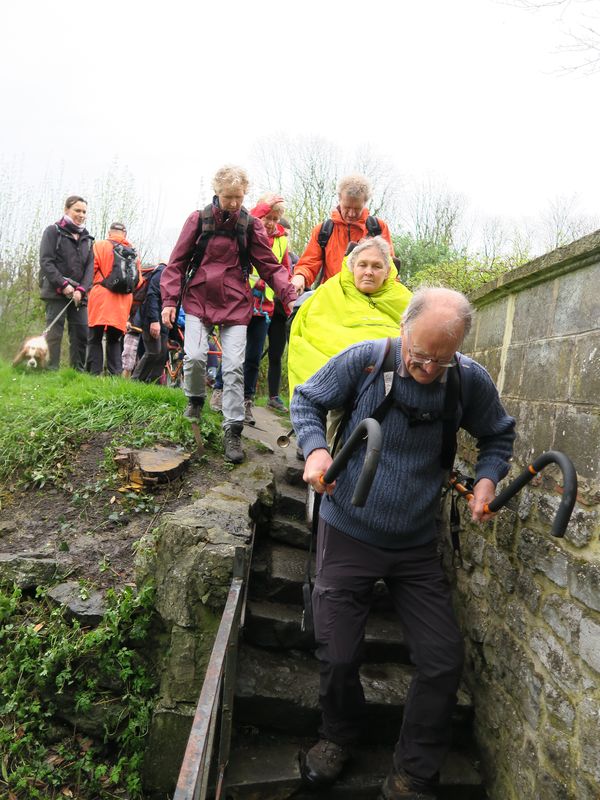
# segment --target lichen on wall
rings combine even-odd
[[[578,500],[564,539],[552,538],[549,529],[561,498],[562,476],[554,464],[544,470],[491,522],[481,526],[466,523],[462,536],[463,567],[453,571],[456,607],[468,643],[466,677],[475,697],[477,734],[491,800],[598,800],[600,779],[600,231],[507,274],[478,291],[472,298],[477,310],[476,322],[463,350],[485,366],[499,386],[505,407],[518,420],[514,462],[508,481],[544,450],[563,450],[574,462],[579,478]],[[465,438],[461,456],[471,467],[476,454]]]

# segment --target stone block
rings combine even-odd
[[[559,340],[532,341],[524,348],[522,378],[519,396],[523,399],[539,402],[548,401],[556,402],[565,401],[569,394],[569,382],[570,366],[573,359],[574,344],[572,340]]]
[[[500,387],[502,398],[508,397],[519,398],[523,396],[522,385],[523,368],[525,357],[525,348],[521,345],[516,345],[510,344],[507,350],[504,367],[502,383]]]
[[[544,687],[545,701],[547,712],[553,719],[554,727],[562,727],[568,732],[572,732],[575,720],[575,709],[568,695],[553,683],[547,682]]]
[[[566,781],[556,777],[547,772],[543,771],[538,776],[535,797],[546,800],[572,800],[573,796]],[[565,754],[562,758],[557,746],[550,746],[547,748],[549,756],[554,757],[551,761],[557,773],[571,776],[571,772],[562,773],[562,769],[569,761]]]
[[[528,344],[533,341],[546,338],[548,334],[549,322],[552,318],[555,304],[555,285],[550,281],[529,287],[526,291],[515,294],[513,322],[511,341],[516,343],[521,342]],[[544,313],[534,313],[538,309],[543,309]]]
[[[567,587],[569,560],[567,554],[557,546],[547,537],[525,528],[521,530],[520,539],[517,548],[517,554],[520,561],[527,569],[533,572],[537,571],[542,573],[559,586]]]
[[[58,565],[55,560],[36,553],[23,553],[19,554],[9,553],[0,553],[0,583],[10,584],[15,583],[20,589],[32,589],[52,583],[58,576]]]
[[[549,402],[532,404],[524,402],[520,402],[513,407],[511,411],[516,420],[516,437],[514,447],[514,459],[519,468],[513,468],[513,478],[517,475],[520,469],[524,468],[543,452],[551,449],[554,436],[556,406]]]
[[[499,549],[505,553],[513,553],[516,539],[516,514],[505,507],[504,507],[494,521],[494,533],[496,542]]]
[[[500,347],[495,348],[490,348],[473,353],[472,357],[486,369],[495,383],[497,383],[501,367],[501,363],[502,351]]]
[[[529,572],[520,572],[517,579],[515,590],[517,596],[534,615],[538,612],[540,600],[542,593],[541,587],[536,582],[533,577]]]
[[[590,288],[600,286],[600,264],[596,263],[588,267],[571,272],[560,277],[558,289],[558,300],[549,332],[551,336],[564,336],[581,333],[597,329],[600,316],[600,294]]]
[[[587,546],[597,534],[600,527],[600,521],[598,511],[593,511],[576,503],[565,533],[564,539],[579,549]]]
[[[566,453],[573,461],[578,477],[597,482],[600,478],[600,449],[598,445],[600,438],[600,416],[597,410],[589,410],[579,407],[559,407],[556,415],[553,448]]]
[[[550,633],[539,628],[532,632],[529,641],[530,648],[538,657],[550,676],[558,685],[567,690],[573,691],[578,689],[580,674],[573,660],[557,639]]]
[[[552,594],[546,598],[541,610],[543,617],[550,626],[556,635],[562,639],[566,645],[570,646],[573,652],[577,653],[577,649],[579,628],[583,613],[580,607],[563,599],[556,594]]]
[[[600,332],[595,332],[576,339],[571,374],[569,398],[572,402],[586,404],[597,407],[600,394]]]
[[[579,730],[580,769],[599,784],[600,780],[600,710],[597,696],[584,698],[579,708]]]
[[[466,341],[466,346],[473,350],[479,351],[488,349],[492,347],[501,347],[503,341],[506,324],[507,306],[509,301],[509,297],[505,297],[485,307],[477,312],[475,330]]]
[[[517,575],[517,571],[511,562],[510,558],[506,555],[498,550],[490,547],[488,550],[488,560],[490,572],[497,578],[504,592],[511,593],[514,591]]]
[[[569,590],[572,596],[579,600],[590,609],[596,611],[600,611],[600,562],[573,561],[569,568],[568,579]]]
[[[175,787],[183,759],[193,720],[194,707],[185,707],[173,709],[167,709],[158,707],[154,712],[147,741],[147,745],[144,756],[142,779],[145,790],[153,797],[171,797]]]
[[[600,620],[596,621],[586,617],[581,621],[579,647],[579,653],[582,660],[598,673],[600,673]]]

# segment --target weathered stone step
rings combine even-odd
[[[306,501],[307,493],[306,484],[299,486],[280,482],[277,485],[277,489],[275,501],[275,506],[278,514],[302,521],[306,521]]]
[[[313,650],[315,645],[313,637],[301,631],[302,608],[298,606],[261,600],[250,600],[247,606],[244,634],[244,640],[258,647],[285,649]],[[394,613],[372,612],[368,620],[365,637],[365,659],[371,661],[397,661],[408,664],[408,651],[404,642],[400,625]]]
[[[235,800],[282,800],[293,797],[297,800],[320,798],[355,800],[370,800],[378,797],[380,787],[391,765],[392,750],[390,746],[379,747],[363,746],[357,748],[355,757],[336,784],[320,792],[305,790],[302,785],[299,764],[299,751],[306,751],[315,741],[265,736],[262,732],[246,740],[234,741],[227,773],[227,796]],[[468,754],[458,751],[451,751],[441,772],[439,794],[440,800],[481,800],[485,796],[477,766]]]
[[[318,697],[318,663],[315,658],[299,651],[281,652],[262,650],[245,644],[240,648],[236,685],[235,714],[236,724],[247,724],[270,730],[278,730],[290,735],[315,735],[319,720]],[[365,663],[360,670],[367,706],[364,725],[370,743],[394,742],[398,736],[404,700],[414,670],[410,666],[388,663]],[[472,718],[471,698],[466,691],[460,690],[455,720],[464,738],[466,725]]]
[[[252,564],[249,590],[251,596],[286,603],[302,605],[302,585],[305,579],[307,556],[307,551],[270,541],[261,541],[255,547]],[[314,575],[315,558],[313,553],[311,561],[311,574]]]
[[[292,547],[298,548],[307,551],[310,546],[311,532],[306,523],[302,520],[288,517],[277,514],[270,521],[269,535],[274,539],[282,542]]]

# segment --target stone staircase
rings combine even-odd
[[[403,704],[412,671],[399,626],[387,601],[385,585],[381,583],[366,633],[366,659],[361,672],[367,703],[363,741],[357,749],[356,757],[336,785],[320,792],[304,789],[299,770],[299,753],[306,750],[316,741],[319,721],[318,696],[318,667],[311,638],[301,631],[302,591],[310,533],[305,521],[305,492],[300,465],[290,466],[290,460],[277,476],[278,496],[270,524],[256,531],[246,616],[239,655],[234,713],[234,733],[227,776],[227,798],[234,800],[272,800],[320,798],[375,799],[390,765],[393,748],[401,723]],[[454,721],[454,747],[441,774],[440,799],[449,800],[483,800],[486,796],[478,770],[472,738],[472,703],[467,691],[461,691]]]

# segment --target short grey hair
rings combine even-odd
[[[414,293],[402,317],[402,323],[405,329],[409,329],[414,321],[425,311],[433,305],[443,308],[453,310],[455,315],[447,321],[447,331],[449,335],[455,335],[457,324],[464,325],[464,337],[470,332],[472,325],[474,310],[468,298],[460,292],[442,286],[421,286]]]
[[[246,170],[241,167],[233,165],[225,165],[217,171],[213,179],[213,189],[217,194],[222,191],[225,187],[230,187],[241,188],[246,195],[249,185],[249,178]]]
[[[387,274],[389,274],[390,268],[390,257],[391,253],[389,244],[381,235],[373,237],[368,237],[364,239],[351,251],[346,260],[347,265],[350,271],[353,271],[354,267],[359,256],[362,252],[370,248],[375,248],[380,252],[382,259],[387,266]]]
[[[364,175],[358,174],[354,174],[341,178],[338,185],[338,197],[345,193],[354,198],[363,196],[365,204],[371,196],[372,192],[372,187],[370,181]]]

